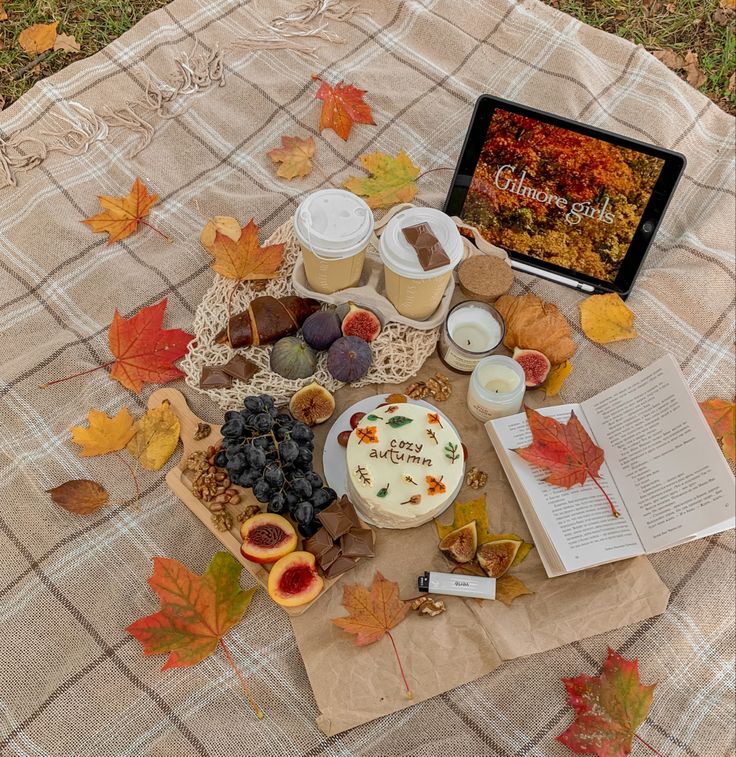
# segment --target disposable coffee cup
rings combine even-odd
[[[339,189],[323,189],[310,194],[301,202],[296,211],[293,226],[301,247],[306,277],[311,289],[318,293],[328,294],[357,285],[362,273],[366,249],[373,234],[374,218],[372,211],[364,200],[348,191]]]
[[[455,268],[463,256],[463,245],[462,238],[454,222],[443,212],[429,208],[409,208],[399,213],[389,221],[380,239],[379,251],[384,267],[386,296],[402,316],[421,321],[430,316],[438,307]],[[403,229],[420,223],[427,223],[450,259],[450,264],[426,272],[421,266],[416,251],[405,238]]]

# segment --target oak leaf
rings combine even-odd
[[[218,232],[228,238],[236,242],[239,240],[241,233],[241,227],[239,222],[235,218],[228,216],[222,216],[218,215],[210,218],[200,234],[200,240],[203,245],[210,253]]]
[[[440,540],[452,532],[474,521],[476,522],[477,541],[479,545],[491,539],[491,533],[486,506],[486,498],[484,494],[477,498],[463,503],[456,499],[453,508],[453,522],[447,526],[435,520],[436,529]]]
[[[215,241],[209,250],[215,259],[211,266],[214,271],[227,278],[238,280],[261,280],[275,277],[283,260],[285,244],[275,244],[261,247],[258,238],[258,228],[252,218],[242,229],[238,240],[236,241],[219,232],[215,234]]]
[[[698,54],[691,50],[685,52],[683,68],[685,72],[687,82],[693,87],[698,88],[705,84],[707,78],[699,66]]]
[[[297,137],[281,136],[282,148],[276,148],[269,151],[267,155],[274,163],[278,163],[277,175],[288,180],[309,175],[313,168],[312,159],[315,153],[315,143],[312,137],[301,139]]]
[[[242,567],[228,552],[217,552],[202,576],[196,575],[175,559],[154,557],[154,571],[147,581],[160,600],[160,610],[131,624],[126,630],[144,646],[144,655],[161,654],[169,655],[162,669],[191,666],[210,656],[220,644],[228,661],[234,668],[254,710],[262,718],[262,714],[250,695],[222,639],[241,619],[252,599],[255,587],[243,592],[239,584]]]
[[[567,360],[562,363],[553,366],[550,371],[547,378],[542,386],[546,397],[557,396],[561,390],[562,386],[567,378],[571,373],[573,369],[571,361]]]
[[[18,43],[23,50],[30,55],[37,55],[52,49],[57,36],[58,21],[48,24],[35,24],[21,31],[18,37]]]
[[[646,718],[650,709],[656,684],[644,685],[640,682],[637,659],[627,660],[610,648],[600,676],[580,675],[576,677],[562,679],[566,689],[568,701],[575,712],[575,720],[557,739],[577,754],[593,754],[599,757],[624,757],[631,753],[633,737],[643,741],[635,732]],[[643,742],[657,754],[653,747]]]
[[[510,607],[515,598],[522,596],[535,593],[527,587],[522,580],[514,576],[506,574],[496,579],[496,593],[495,598]]]
[[[53,48],[55,51],[78,52],[81,50],[81,46],[72,35],[62,34],[57,34]]]
[[[612,514],[617,518],[620,514],[599,481],[599,470],[604,461],[604,451],[594,443],[573,411],[565,425],[526,406],[525,411],[532,435],[533,442],[527,447],[512,450],[528,463],[546,469],[549,473],[544,480],[549,484],[565,488],[569,488],[577,484],[584,484],[590,477],[603,494],[611,509]]]
[[[732,401],[714,398],[698,404],[703,413],[725,456],[732,465],[736,465],[736,400]]]
[[[90,480],[83,479],[68,481],[45,492],[50,494],[52,501],[71,512],[84,515],[93,513],[108,502],[108,492],[99,484]]]
[[[315,98],[323,101],[319,126],[320,132],[328,128],[333,129],[343,140],[347,140],[352,129],[353,123],[375,124],[370,107],[362,98],[367,92],[350,84],[346,84],[342,81],[333,87],[318,76],[313,74],[312,79],[320,82],[320,86],[315,94]]]
[[[88,414],[88,427],[76,426],[71,428],[72,440],[81,447],[79,457],[97,456],[120,450],[125,447],[134,434],[133,425],[133,419],[127,408],[122,408],[114,417],[110,417],[105,413],[91,408]]]
[[[586,336],[592,341],[602,344],[635,338],[637,333],[633,326],[635,317],[633,312],[628,308],[621,297],[615,293],[610,293],[591,296],[579,303],[581,327]]]
[[[5,9],[2,0],[0,0],[0,21],[6,20],[8,17],[7,11]],[[0,49],[2,49],[1,45]]]
[[[112,362],[111,377],[136,393],[140,393],[143,383],[166,383],[185,375],[172,364],[186,354],[189,342],[193,339],[192,335],[180,329],[163,329],[162,325],[167,302],[166,298],[158,303],[144,308],[129,319],[124,319],[116,308],[108,336],[110,350],[116,359]]]
[[[178,417],[171,409],[169,401],[164,401],[160,406],[149,410],[133,425],[134,435],[127,444],[126,448],[133,457],[137,458],[143,468],[153,471],[161,469],[175,451],[180,435],[180,423]]]
[[[119,197],[111,196],[98,196],[99,202],[104,211],[83,221],[95,232],[105,232],[109,233],[108,244],[124,239],[136,231],[141,223],[151,226],[144,219],[148,216],[151,208],[160,199],[158,194],[149,195],[146,185],[137,177],[128,196]]]
[[[399,203],[411,202],[417,194],[416,181],[420,173],[420,168],[414,164],[403,149],[394,157],[379,151],[369,154],[362,155],[360,159],[364,168],[372,175],[368,177],[350,177],[344,183],[344,187],[355,194],[365,197],[368,205],[373,209],[389,207]]]
[[[684,60],[682,56],[670,49],[665,49],[661,50],[652,51],[653,56],[669,68],[673,70],[679,70],[683,68],[684,64]]]
[[[395,643],[390,631],[405,618],[411,607],[410,603],[402,601],[399,596],[399,588],[397,583],[385,579],[378,570],[369,591],[366,587],[356,584],[344,586],[342,603],[349,613],[347,617],[332,618],[332,623],[347,632],[356,635],[355,644],[361,647],[377,642],[386,635],[390,638],[404,683],[407,696],[411,700],[412,694],[405,676]]]

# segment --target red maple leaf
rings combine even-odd
[[[547,469],[550,474],[543,480],[552,485],[569,488],[576,484],[584,484],[588,478],[592,479],[604,495],[615,518],[620,515],[607,493],[603,489],[597,476],[604,459],[604,451],[593,442],[573,411],[565,425],[551,417],[545,416],[530,408],[524,407],[532,435],[533,442],[527,447],[512,450],[529,463]]]
[[[318,76],[313,74],[312,79],[321,82],[315,97],[323,101],[319,127],[320,132],[327,128],[331,128],[344,140],[348,139],[353,123],[374,124],[370,106],[362,99],[366,92],[350,84],[346,84],[342,81],[333,87]]]
[[[638,661],[625,659],[609,648],[607,658],[600,676],[581,675],[574,678],[562,679],[567,691],[568,701],[575,711],[575,722],[556,738],[577,754],[592,754],[601,757],[624,757],[631,752],[632,739],[636,738],[657,754],[661,754],[636,734],[636,730],[645,720],[651,706],[655,684],[642,685],[639,678]]]

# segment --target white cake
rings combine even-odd
[[[363,417],[350,436],[347,448],[347,467],[350,498],[359,514],[378,527],[402,529],[420,525],[439,515],[455,498],[462,485],[464,474],[464,456],[461,440],[445,417],[435,409],[408,402],[380,407]]]

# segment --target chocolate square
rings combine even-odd
[[[324,510],[318,514],[318,518],[331,537],[334,539],[338,539],[352,528],[360,526],[358,518],[352,505],[344,494],[340,499],[335,501]]]
[[[318,530],[314,535],[303,541],[303,549],[311,553],[319,558],[334,546],[334,541],[324,527]]]
[[[219,388],[230,388],[232,385],[232,377],[224,372],[220,366],[204,366],[201,372],[199,384],[200,388],[208,389]]]
[[[342,554],[347,557],[373,557],[375,553],[373,545],[373,533],[371,529],[361,528],[352,528],[340,538],[340,545],[342,549]]]
[[[233,378],[247,383],[255,374],[259,372],[260,367],[254,363],[248,360],[242,355],[236,354],[225,364],[218,367],[227,375]]]
[[[327,550],[318,560],[320,566],[325,573],[341,556],[341,550],[339,545],[335,544]]]
[[[412,226],[404,227],[402,231],[408,243],[415,249],[420,265],[425,272],[449,265],[451,261],[441,244],[432,231],[428,223],[424,222]]]
[[[357,559],[340,555],[327,569],[323,569],[326,577],[329,578],[334,578],[354,568],[357,562]]]

